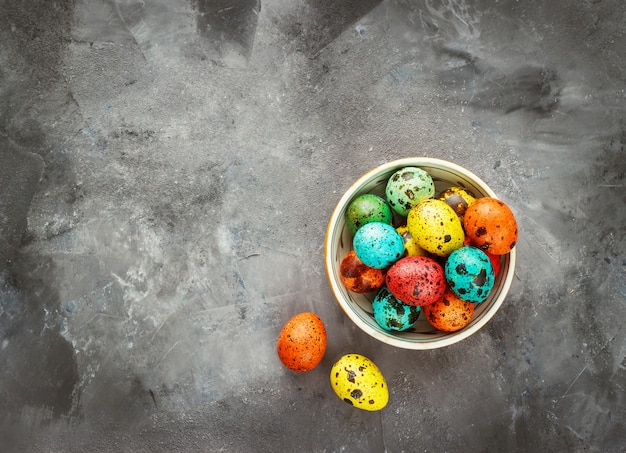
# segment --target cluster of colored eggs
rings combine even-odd
[[[489,197],[477,198],[463,187],[451,187],[436,195],[434,181],[426,171],[417,167],[405,167],[395,172],[387,181],[384,197],[369,193],[357,196],[346,209],[346,226],[353,236],[352,249],[342,260],[339,271],[341,280],[348,290],[363,294],[376,292],[372,305],[375,320],[385,330],[405,331],[411,328],[423,310],[426,319],[437,329],[448,332],[460,330],[470,322],[476,305],[486,300],[492,290],[500,264],[500,256],[509,253],[515,245],[518,234],[516,220],[510,208],[503,201]]]
[[[460,330],[471,321],[476,305],[486,300],[491,292],[500,266],[500,256],[510,252],[517,241],[517,226],[514,215],[504,202],[490,197],[477,198],[463,187],[451,187],[437,194],[433,179],[425,170],[415,167],[405,167],[392,175],[387,182],[384,197],[369,193],[357,196],[346,209],[346,226],[352,236],[352,248],[342,259],[339,270],[340,279],[347,289],[356,293],[372,295],[372,312],[377,323],[388,332],[409,330],[423,313],[430,324],[441,331],[452,332]],[[345,354],[335,361],[330,370],[330,386],[340,399],[359,409],[374,411],[384,408],[390,399],[387,384],[381,371],[373,361],[360,354]],[[283,327],[277,340],[277,353],[284,366],[295,372],[311,371],[321,363],[326,352],[327,336],[324,324],[315,313],[307,312],[293,316]]]
[[[334,363],[330,371],[330,383],[333,390],[338,397],[347,403],[361,409],[369,411],[376,411],[385,407],[388,401],[389,395],[387,385],[383,374],[373,361],[359,354],[345,354]],[[280,332],[277,342],[277,349],[278,357],[285,367],[296,372],[307,372],[315,368],[322,360],[326,352],[327,336],[324,322],[313,312],[304,312],[296,315],[286,322]]]

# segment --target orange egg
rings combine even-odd
[[[470,322],[474,312],[475,304],[463,300],[449,289],[447,289],[442,298],[431,304],[422,307],[423,313],[430,324],[437,329],[446,332],[454,332],[460,330]]]
[[[510,208],[503,202],[495,198],[485,197],[477,200],[467,207],[464,217],[464,226],[467,237],[469,237],[471,244],[485,251],[494,255],[502,255],[510,252],[516,244],[518,237],[518,230],[516,220],[514,215]]]
[[[321,361],[325,354],[327,342],[327,337],[324,323],[316,314],[309,312],[303,312],[291,318],[283,327],[279,335],[277,343],[277,351],[279,358],[284,365],[291,370],[298,372],[304,372],[309,371],[316,367]]]
[[[355,251],[351,250],[343,259],[340,265],[340,278],[342,282],[347,289],[354,292],[364,294],[372,292],[381,288],[385,281],[385,271],[382,269],[373,268],[366,265],[358,258]]]

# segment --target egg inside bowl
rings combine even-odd
[[[343,285],[339,271],[342,259],[352,250],[352,235],[346,225],[346,211],[351,202],[360,195],[370,193],[385,198],[385,188],[390,177],[397,171],[405,167],[418,167],[429,173],[435,183],[435,196],[450,187],[462,187],[473,193],[478,198],[486,197],[497,198],[497,196],[487,184],[467,169],[448,161],[425,157],[410,157],[389,162],[372,169],[357,180],[341,197],[329,220],[325,242],[325,266],[330,286],[338,303],[349,318],[362,330],[369,335],[392,346],[408,349],[432,349],[447,346],[458,342],[472,335],[485,325],[495,314],[502,304],[510,288],[514,273],[516,253],[514,247],[509,253],[500,256],[500,269],[490,293],[486,300],[476,305],[472,319],[464,328],[455,332],[443,332],[436,329],[427,321],[422,313],[412,327],[404,331],[389,331],[382,328],[375,320],[371,303],[377,293],[361,294],[350,291]],[[403,219],[395,218],[394,225],[399,226]]]

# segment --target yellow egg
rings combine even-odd
[[[464,243],[465,235],[460,219],[452,208],[442,200],[434,199],[429,199],[421,202],[411,209],[407,217],[407,226],[411,235],[419,246],[428,252],[442,257],[447,256],[453,251],[461,247]]]
[[[396,230],[400,235],[403,239],[405,251],[407,256],[428,256],[428,253],[417,244],[410,233],[407,226],[406,225],[396,228]]]
[[[462,187],[455,186],[447,189],[440,193],[438,198],[450,206],[460,218],[462,225],[464,216],[467,209],[476,199],[473,193]]]
[[[363,410],[372,411],[380,410],[386,406],[389,396],[387,385],[382,373],[376,365],[370,359],[359,354],[346,354],[339,359],[331,368],[330,379],[331,386],[338,397],[342,399],[347,403]]]

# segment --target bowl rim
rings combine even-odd
[[[340,287],[341,283],[332,274],[333,260],[330,253],[332,236],[331,232],[343,215],[343,209],[361,188],[363,184],[375,175],[407,166],[426,166],[443,167],[464,175],[491,197],[498,199],[497,195],[483,180],[467,169],[455,163],[437,158],[425,157],[407,157],[389,161],[369,170],[354,182],[338,201],[330,217],[326,231],[324,246],[324,259],[327,278],[334,296],[344,312],[356,326],[369,335],[382,342],[400,348],[418,350],[426,350],[444,347],[460,342],[474,334],[487,324],[499,309],[507,295],[511,286],[515,270],[516,256],[516,246],[509,252],[507,272],[495,301],[493,301],[481,317],[461,330],[435,338],[431,341],[408,341],[388,335],[374,329],[349,307],[341,295]]]

